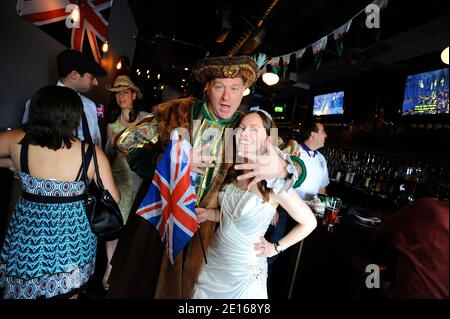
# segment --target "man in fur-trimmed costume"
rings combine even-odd
[[[191,171],[196,172],[195,185],[197,196],[197,207],[213,207],[218,192],[226,173],[225,165],[221,161],[213,165],[211,157],[221,158],[224,151],[224,138],[225,128],[232,127],[241,114],[237,111],[242,99],[244,90],[253,84],[259,76],[259,67],[252,58],[245,56],[239,57],[212,57],[201,60],[193,69],[193,74],[196,79],[206,86],[207,102],[191,98],[173,100],[154,107],[153,116],[141,123],[124,131],[116,140],[116,147],[127,155],[131,169],[146,179],[137,195],[123,235],[120,239],[112,260],[112,271],[110,275],[108,298],[190,298],[203,260],[200,237],[206,250],[214,228],[214,222],[204,222],[183,251],[176,257],[173,266],[166,255],[158,232],[150,223],[134,214],[149,187],[159,156],[168,145],[171,131],[175,128],[184,128],[191,132],[193,150],[200,150],[207,140],[211,156],[203,157],[199,163],[191,163]],[[252,184],[264,179],[287,178],[285,188],[291,187],[298,177],[289,157],[274,148],[259,162],[236,165],[236,169],[245,169],[253,171],[242,175],[242,178],[253,178]],[[143,136],[146,140],[136,147],[136,141]],[[211,130],[216,130],[216,134],[210,135]]]

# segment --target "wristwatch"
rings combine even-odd
[[[282,247],[279,243],[278,241],[274,243],[274,246],[277,253],[279,254],[283,252],[283,248]]]

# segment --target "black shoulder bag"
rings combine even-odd
[[[88,165],[85,159],[85,143],[83,140],[81,149],[82,153],[82,163],[83,167],[82,177],[86,186],[85,195],[85,204],[87,216],[93,233],[101,240],[108,241],[115,239],[119,237],[124,227],[123,218],[117,204],[109,192],[104,187],[101,180],[98,165],[95,147],[92,143],[88,146],[92,148],[96,177],[97,175],[97,183],[89,183],[87,176]]]

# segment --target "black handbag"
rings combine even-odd
[[[85,194],[85,206],[87,215],[92,231],[100,240],[107,241],[117,239],[120,235],[124,227],[123,218],[117,204],[107,189],[105,189],[102,183],[99,172],[97,158],[95,149],[95,145],[92,144],[89,146],[92,150],[96,175],[97,177],[97,183],[89,183],[87,176],[88,165],[85,158],[86,155],[84,151],[85,147],[85,142],[82,142],[82,163],[83,167],[82,177],[86,185]]]

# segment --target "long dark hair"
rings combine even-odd
[[[29,115],[29,119],[23,128],[25,135],[20,144],[27,143],[43,147],[47,147],[53,150],[58,150],[64,146],[69,149],[72,143],[76,138],[75,131],[80,124],[83,108],[82,102],[78,94],[73,90],[65,87],[57,86],[46,86],[37,91],[33,96],[30,103]]]
[[[111,109],[109,118],[109,122],[112,123],[116,121],[120,115],[121,113],[121,109],[117,102],[114,93],[114,97],[111,104]],[[129,113],[129,120],[128,122],[130,123],[135,121],[139,113],[139,109],[137,99],[133,101],[133,104],[132,108]],[[132,88],[128,88],[134,93],[136,92]]]
[[[240,117],[233,127],[234,129],[238,127],[241,123],[243,118],[248,115],[253,113],[258,115],[261,119],[264,127],[268,136],[270,136],[270,132],[271,128],[276,128],[275,124],[274,124],[272,119],[269,118],[266,114],[262,112],[257,110],[253,110],[248,112],[244,115]],[[235,170],[234,167],[237,163],[236,162],[236,139],[233,135],[233,148],[234,152],[233,157],[233,164],[228,170],[222,186],[222,189],[226,185],[231,183],[236,180],[238,176],[242,174],[242,170]],[[269,201],[270,197],[270,193],[271,189],[267,187],[267,181],[263,180],[257,183],[257,187],[263,197],[263,201],[265,202]]]

